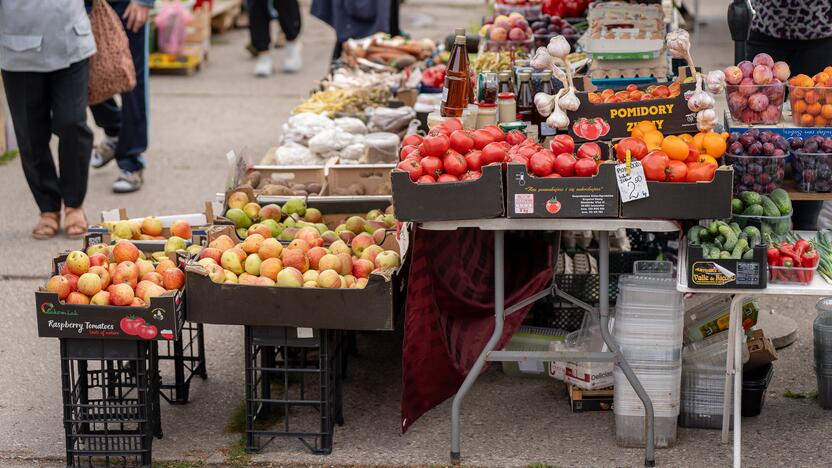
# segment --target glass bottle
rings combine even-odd
[[[486,72],[482,74],[482,80],[481,101],[487,103],[495,104],[497,100],[498,90],[497,74],[492,72]]]
[[[473,94],[469,80],[469,69],[467,52],[466,47],[466,40],[464,35],[457,35],[450,53],[443,90],[440,112],[442,117],[461,117],[464,109],[467,107],[470,98],[469,94]]]
[[[526,72],[521,72],[519,75],[519,85],[516,98],[517,116],[517,120],[529,123],[534,123],[534,94],[531,85],[530,78],[530,74]]]
[[[504,71],[499,73],[499,78],[498,93],[514,93],[514,88],[512,82],[512,72],[508,71]]]

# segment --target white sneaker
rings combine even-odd
[[[255,66],[254,73],[255,77],[266,77],[270,76],[273,72],[273,64],[271,56],[267,53],[261,53],[257,58],[257,62]]]
[[[285,52],[283,70],[288,73],[292,73],[300,71],[303,65],[302,52],[302,45],[297,41],[293,41],[291,42],[287,42],[284,48],[284,54]]]
[[[115,152],[118,142],[118,137],[114,137],[106,136],[93,150],[90,162],[92,168],[97,169],[106,165],[115,158]]]

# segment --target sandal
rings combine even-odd
[[[44,212],[40,214],[38,222],[32,231],[33,238],[41,240],[51,239],[58,234],[60,222],[60,213],[56,212]]]
[[[68,238],[73,239],[82,237],[87,233],[89,226],[87,219],[84,213],[83,209],[66,207],[64,213],[64,229]]]

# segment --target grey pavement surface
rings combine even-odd
[[[306,63],[302,74],[255,80],[250,74],[253,64],[242,48],[248,37],[244,31],[233,31],[215,39],[208,65],[194,77],[153,77],[150,163],[145,189],[129,196],[113,196],[108,187],[117,174],[114,166],[92,173],[86,212],[93,218],[103,209],[126,207],[132,216],[198,211],[224,184],[226,150],[244,148],[258,156],[278,140],[281,125],[317,77],[323,76],[334,37],[328,27],[306,15],[303,36]],[[56,251],[79,245],[64,239],[41,243],[28,237],[36,209],[22,176],[18,161],[0,167],[0,181],[6,200],[0,207],[0,310],[4,311],[5,336],[0,341],[0,466],[62,466],[64,451],[57,340],[36,338],[33,292],[48,273],[49,260]],[[550,380],[508,378],[496,366],[484,374],[462,406],[462,455],[466,466],[525,466],[534,463],[562,466],[642,466],[642,450],[617,448],[612,413],[571,413],[562,383]],[[285,466],[331,465],[413,466],[444,465],[449,461],[450,401],[425,414],[406,435],[401,435],[399,415],[401,335],[393,333],[359,335],[359,356],[351,360],[344,385],[345,425],[336,429],[332,455],[310,455],[297,440],[278,440],[250,458],[236,459],[237,464]],[[760,301],[763,307],[793,318],[798,324],[798,342],[781,351],[762,415],[743,420],[745,466],[829,467],[832,458],[826,449],[832,418],[811,399],[786,399],[783,392],[810,394],[816,387],[812,364],[811,321],[814,315],[814,299],[777,298]],[[154,461],[172,466],[190,466],[189,462],[228,467],[241,435],[224,430],[242,399],[244,385],[241,327],[207,326],[208,381],[194,380],[187,406],[162,405],[164,438],[153,442]],[[439,37],[456,25],[468,24],[483,12],[481,1],[459,0],[452,2],[407,2],[403,12],[403,27],[417,36]],[[676,447],[656,452],[659,466],[727,466],[731,447],[719,443],[719,431],[680,429]],[[703,1],[703,11],[708,20],[694,54],[705,68],[728,65],[732,51],[724,20],[724,2]],[[427,14],[434,23],[413,29],[410,22],[423,20]]]

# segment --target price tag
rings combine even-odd
[[[297,337],[300,338],[313,338],[314,336],[314,330],[311,328],[297,328]]]
[[[649,192],[643,167],[639,161],[631,161],[629,166],[626,164],[616,164],[616,177],[621,199],[623,203],[649,197]]]

